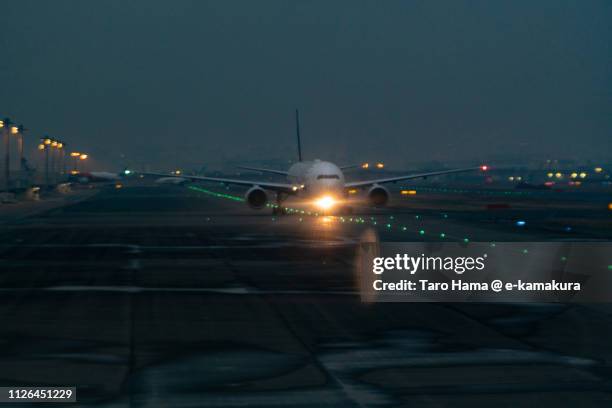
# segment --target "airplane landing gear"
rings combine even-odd
[[[286,208],[282,206],[283,197],[281,193],[277,193],[276,196],[276,205],[272,210],[272,214],[275,215],[285,215],[288,213]]]

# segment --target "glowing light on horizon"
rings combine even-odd
[[[335,204],[335,200],[330,196],[323,196],[315,201],[315,205],[321,209],[326,210],[331,208]]]

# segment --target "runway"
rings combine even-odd
[[[0,307],[0,386],[77,386],[78,406],[113,407],[379,407],[580,406],[609,407],[612,402],[611,309],[606,305],[522,304],[364,304],[360,300],[353,264],[358,237],[367,229],[373,230],[385,241],[440,240],[495,241],[553,239],[602,239],[606,232],[586,225],[556,228],[534,221],[527,229],[514,226],[515,216],[477,219],[461,208],[431,209],[425,197],[417,205],[330,218],[300,212],[280,217],[247,209],[236,191],[203,187],[153,187],[129,185],[121,189],[101,189],[97,194],[6,223],[0,235],[1,294]]]

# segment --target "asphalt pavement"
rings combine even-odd
[[[76,386],[78,402],[71,406],[112,407],[521,407],[610,407],[612,403],[612,317],[608,305],[395,303],[361,303],[354,263],[356,246],[363,231],[374,230],[382,240],[405,241],[424,239],[514,240],[556,237],[564,231],[521,230],[508,223],[472,222],[459,212],[403,208],[332,217],[296,212],[290,216],[273,217],[268,210],[257,212],[249,209],[230,191],[207,188],[128,186],[120,189],[102,188],[96,194],[8,221],[2,226],[0,252],[0,345],[0,386]]]

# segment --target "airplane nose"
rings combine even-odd
[[[334,196],[341,196],[343,184],[338,181],[340,180],[324,180],[324,182],[317,183],[316,187],[313,192],[315,195],[326,194],[330,194]]]
[[[326,189],[331,192],[335,195],[339,195],[342,191],[342,186],[339,180],[329,180],[326,186]]]

